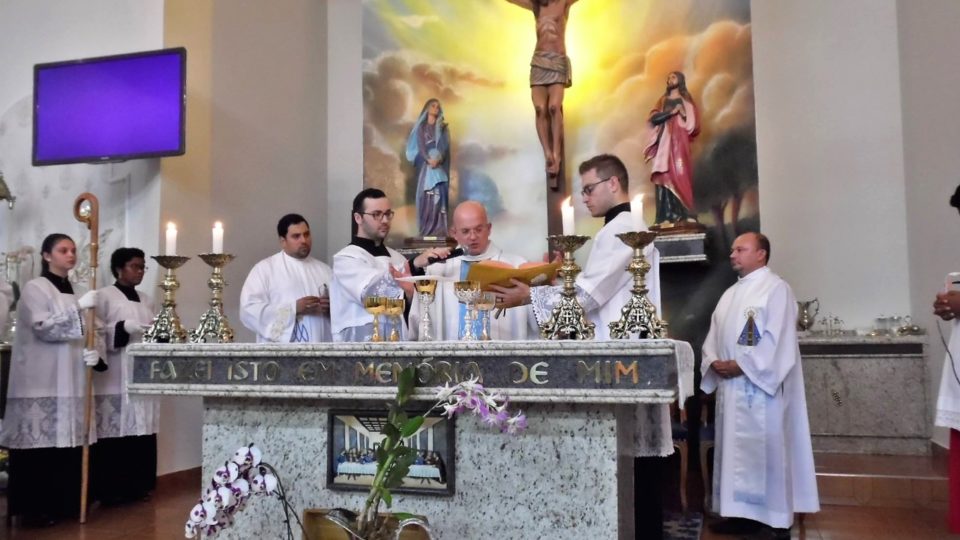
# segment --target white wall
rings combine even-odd
[[[951,57],[960,47],[960,3],[953,0],[899,0],[898,4],[905,174],[905,195],[907,206],[907,230],[909,245],[912,311],[918,322],[930,329],[928,360],[929,399],[933,410],[945,356],[931,308],[933,297],[948,271],[960,271],[960,217],[947,201],[960,182],[960,152],[956,149],[960,136],[960,102],[957,98],[957,90],[960,86],[960,72],[951,66]],[[934,440],[947,447],[947,430],[937,428]],[[949,324],[942,323],[945,336],[949,339]]]
[[[751,1],[757,121],[761,226],[772,242],[772,267],[791,283],[799,299],[819,298],[823,310],[840,316],[850,327],[868,327],[880,314],[909,314],[911,310],[906,215],[896,1],[892,0],[807,0],[800,2]]]

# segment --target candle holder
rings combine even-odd
[[[162,255],[150,257],[166,270],[165,275],[160,287],[164,290],[162,306],[149,328],[144,332],[143,343],[183,343],[187,341],[187,332],[182,325],[179,317],[175,310],[176,305],[175,292],[179,287],[179,282],[174,271],[187,262],[191,258],[183,256]]]
[[[229,343],[234,341],[234,333],[223,310],[222,293],[224,288],[227,284],[223,277],[222,268],[236,257],[231,254],[220,254],[209,253],[198,255],[204,262],[214,269],[207,283],[212,292],[208,310],[202,314],[196,328],[190,332],[190,343]]]
[[[657,315],[655,306],[651,303],[647,297],[648,290],[645,283],[645,278],[651,266],[644,256],[643,251],[658,236],[656,232],[646,231],[621,233],[616,236],[624,243],[633,249],[633,255],[631,263],[625,269],[633,275],[634,283],[630,300],[622,307],[620,320],[609,323],[611,339],[628,339],[635,334],[641,339],[656,339],[666,337],[666,324]]]
[[[416,290],[419,296],[420,308],[420,317],[418,337],[418,341],[434,341],[435,337],[429,311],[429,306],[433,303],[438,281],[434,278],[415,281]]]
[[[595,325],[587,321],[584,310],[576,298],[575,277],[580,273],[581,269],[574,260],[573,253],[587,241],[590,237],[579,235],[552,235],[547,237],[548,241],[553,243],[556,248],[563,252],[563,262],[558,271],[563,280],[563,285],[560,302],[553,308],[550,319],[540,327],[540,335],[542,339],[560,340],[565,339],[582,340],[595,339]]]

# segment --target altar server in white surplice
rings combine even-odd
[[[523,257],[505,252],[494,244],[490,238],[492,227],[483,204],[475,201],[464,201],[454,209],[450,234],[457,240],[465,255],[429,265],[426,269],[426,276],[439,276],[449,279],[439,283],[435,300],[430,307],[437,340],[458,340],[464,329],[464,306],[458,302],[453,289],[453,282],[466,279],[472,265],[481,261],[498,261],[516,267],[527,261]],[[503,317],[490,319],[490,333],[493,340],[527,340],[530,330],[529,311],[527,306],[521,306],[506,311]],[[414,340],[418,337],[420,313],[419,297],[415,294],[410,314],[410,333]],[[475,335],[480,335],[480,320],[475,322]]]
[[[797,302],[789,285],[767,267],[770,251],[769,241],[760,233],[746,233],[734,240],[730,260],[740,279],[723,294],[712,316],[710,329],[702,349],[702,390],[707,393],[717,392],[716,437],[713,483],[713,510],[726,518],[744,518],[715,525],[716,532],[742,532],[724,527],[750,520],[769,525],[775,538],[788,538],[795,512],[810,513],[820,511],[796,327]]]
[[[107,358],[110,369],[95,379],[96,420],[98,443],[92,457],[93,484],[96,488],[97,497],[106,504],[140,501],[155,488],[160,404],[159,397],[127,394],[126,383],[131,380],[132,360],[126,354],[127,345],[140,342],[143,331],[153,320],[154,310],[150,298],[135,289],[142,281],[146,267],[144,251],[136,248],[119,248],[111,254],[110,269],[116,281],[113,285],[99,289],[97,296],[97,312],[104,324]]]
[[[257,263],[250,272],[242,288],[240,300],[240,318],[244,326],[257,333],[257,342],[332,342],[329,289],[332,281],[332,270],[328,265],[310,256],[312,240],[309,224],[300,214],[287,214],[278,221],[277,228],[281,251]]]
[[[102,360],[105,353],[84,349],[84,334],[90,330],[83,319],[83,310],[95,307],[97,292],[91,291],[77,297],[67,275],[76,263],[76,245],[68,235],[50,234],[42,243],[42,275],[24,284],[18,304],[18,327],[13,345],[5,416],[0,431],[0,445],[9,449],[8,517],[17,517],[30,524],[39,525],[76,516],[79,510],[81,450],[84,440],[84,413],[86,366],[102,372],[108,368]],[[89,442],[97,441],[95,426],[91,426]],[[103,373],[94,373],[94,381]]]
[[[353,201],[352,214],[352,241],[333,256],[333,282],[330,295],[334,340],[340,342],[370,341],[373,330],[373,316],[364,309],[363,298],[370,296],[405,297],[410,300],[413,289],[413,283],[398,282],[396,278],[411,275],[411,265],[403,255],[383,244],[390,231],[394,212],[384,192],[372,187],[360,192]],[[451,251],[447,248],[429,248],[412,260],[413,271],[422,274],[429,258],[445,258]],[[406,339],[407,325],[401,316],[400,340]]]

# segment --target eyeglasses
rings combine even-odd
[[[613,177],[607,177],[607,178],[599,180],[596,182],[590,184],[584,185],[581,191],[581,195],[585,197],[590,196],[596,187],[598,185],[611,179]]]
[[[362,215],[368,215],[372,217],[376,221],[382,221],[385,217],[389,221],[393,219],[396,213],[392,210],[389,210],[385,212],[380,211],[376,211],[371,213],[361,212]]]

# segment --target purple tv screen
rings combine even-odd
[[[116,161],[138,158],[180,155],[184,154],[185,84],[186,51],[183,47],[163,50],[35,65],[34,73],[34,116],[33,165],[40,165]]]

